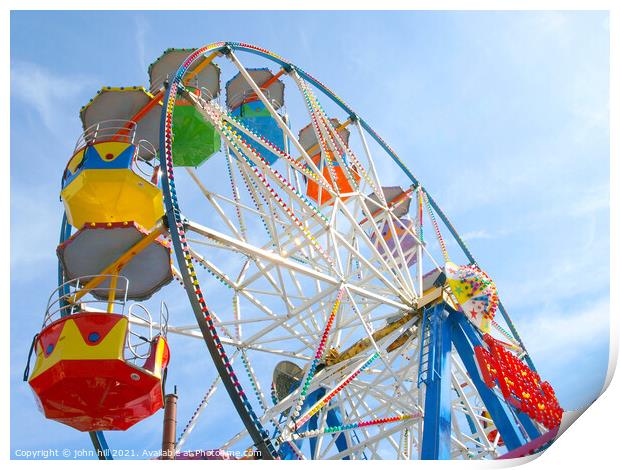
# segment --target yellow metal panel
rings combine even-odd
[[[77,169],[79,165],[83,160],[85,151],[85,147],[83,149],[79,151],[72,157],[67,166],[68,169],[73,175]]]
[[[62,360],[82,360],[115,359],[123,360],[123,352],[128,321],[126,317],[122,317],[103,339],[98,345],[87,345],[73,319],[66,320],[57,342],[52,352],[48,357],[44,357],[43,351],[38,348],[36,353],[37,357],[31,378],[31,380]]]
[[[164,211],[162,194],[159,188],[135,174],[131,169],[117,169],[97,170],[91,169],[82,171],[61,193],[69,223],[76,228],[82,228],[85,223],[97,223],[135,221],[142,226],[149,229],[164,215]]]
[[[152,374],[156,377],[161,378],[162,372],[162,363],[166,345],[164,339],[158,338],[156,346],[156,355],[154,364],[154,368]]]
[[[103,161],[107,162],[111,162],[115,160],[119,155],[132,145],[126,142],[106,141],[108,142],[101,142],[97,143],[94,147],[98,153],[101,157]],[[113,156],[110,158],[105,158],[108,154]]]
[[[200,73],[207,65],[211,63],[214,58],[219,54],[219,51],[215,51],[201,61],[194,69],[188,73],[184,80],[184,83],[187,84],[191,81],[190,80]]]

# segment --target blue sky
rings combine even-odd
[[[248,41],[283,55],[324,82],[371,124],[418,176],[451,219],[480,263],[495,279],[501,295],[543,377],[552,383],[564,408],[572,410],[593,401],[602,385],[607,367],[609,319],[609,38],[607,14],[600,12],[328,12],[120,12],[12,12],[11,27],[11,450],[51,447],[88,448],[88,437],[42,418],[21,375],[31,339],[40,324],[47,299],[56,282],[55,254],[62,208],[58,198],[60,175],[81,130],[78,111],[102,85],[147,85],[146,67],[168,47],[193,47],[219,40]],[[136,448],[159,445],[159,417],[154,418],[125,439]],[[204,384],[179,373],[176,381],[190,398],[204,392]],[[182,423],[196,403],[189,398],[180,404]],[[217,415],[205,418],[205,433],[227,417]],[[202,354],[198,345],[191,345],[191,353]],[[126,438],[111,436],[113,444]]]

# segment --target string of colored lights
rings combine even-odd
[[[406,461],[409,457],[409,429],[405,429],[403,435],[403,456]]]
[[[240,207],[240,199],[230,160],[231,158],[227,148],[225,148],[226,159],[225,157],[226,166],[231,186],[232,195],[235,202],[235,208],[237,217],[239,224],[239,228],[242,235],[247,240],[247,233],[245,225]]]
[[[418,227],[420,243],[423,244],[424,242],[423,219],[423,190],[420,185],[417,190],[418,200]]]
[[[323,355],[329,333],[333,325],[336,316],[340,307],[345,290],[343,286],[338,292],[336,298],[322,334],[320,341],[301,389],[300,395],[294,407],[293,408],[291,417],[294,421],[298,417],[300,413],[307,394],[308,389],[313,378],[317,367]]]
[[[311,430],[299,433],[292,433],[288,436],[286,438],[284,442],[306,438],[312,438],[321,435],[332,434],[370,426],[375,426],[418,418],[421,416],[419,415],[404,414],[406,415],[399,415],[386,418],[371,420],[361,421],[354,423],[326,427],[319,429]]]
[[[322,255],[331,266],[334,267],[334,261],[328,253],[322,248],[317,239],[313,236],[309,230],[290,208],[286,204],[282,198],[273,188],[261,172],[256,167],[252,167],[253,172],[257,178],[277,202],[286,214],[309,241],[317,252]]]
[[[259,404],[265,413],[268,409],[265,397],[258,383],[253,369],[250,363],[247,358],[246,351],[242,349],[241,352],[241,358],[252,388],[259,403]]]
[[[518,342],[513,336],[494,320],[491,320],[491,325],[495,328],[513,343],[513,347],[516,346],[521,350],[522,349],[520,346]]]
[[[219,374],[212,383],[203,397],[201,401],[181,433],[177,441],[175,448],[176,452],[180,452],[187,438],[195,426],[198,418],[204,409],[205,409],[216,390],[217,385],[220,380]],[[235,359],[232,357],[231,361]]]
[[[252,181],[242,167],[242,163],[237,158],[236,162],[243,181],[246,189],[256,208],[259,212],[259,217],[267,233],[272,241],[272,246],[276,246],[273,241],[275,235],[271,233],[271,229],[268,224],[263,213],[264,213],[264,209],[257,194],[259,191],[258,187],[253,180]],[[225,147],[228,149],[228,146]]]
[[[371,357],[359,366],[343,380],[328,394],[319,401],[304,414],[300,419],[292,423],[294,428],[298,429],[304,424],[315,414],[332,400],[335,396],[358,376],[362,372],[370,366],[380,355],[377,351]]]
[[[311,122],[323,153],[332,182],[337,182],[338,178],[335,172],[335,164],[332,159],[332,155],[338,162],[338,166],[346,171],[347,178],[353,190],[359,189],[359,184],[353,176],[349,166],[344,159],[344,153],[340,150],[343,148],[348,149],[350,154],[355,158],[354,155],[342,141],[330,122],[317,99],[304,81],[295,73],[294,77],[300,89],[304,95],[309,113],[311,117]],[[357,173],[363,173],[368,183],[374,190],[376,195],[379,193],[362,166],[358,161],[358,166],[355,168]],[[334,142],[332,135],[337,136],[342,147],[338,148]],[[328,147],[324,135],[326,135],[331,145]],[[335,186],[336,191],[340,194],[340,189],[336,183]],[[331,152],[330,148],[336,151]]]
[[[316,174],[304,167],[299,165],[290,155],[284,153],[268,141],[245,126],[235,117],[223,110],[216,103],[207,103],[203,101],[201,104],[203,110],[209,114],[209,120],[221,130],[227,133],[227,137],[232,137],[231,143],[235,149],[242,151],[243,158],[255,171],[255,163],[247,155],[252,155],[253,158],[260,160],[262,166],[268,168],[274,177],[284,185],[286,189],[293,192],[306,205],[325,222],[329,220],[304,194],[300,192],[287,181],[277,170],[272,168],[266,160],[244,139],[238,134],[237,130],[233,129],[230,122],[233,121],[235,128],[264,144],[267,149],[276,153],[280,156],[288,160],[307,176],[317,178]]]
[[[192,261],[196,262],[212,276],[222,284],[229,289],[234,289],[232,285],[232,280],[227,277],[222,273],[215,272],[209,265],[207,261],[203,259],[196,253],[192,252],[191,257]]]
[[[324,157],[327,164],[326,166],[330,179],[332,188],[338,195],[340,192],[340,187],[334,182],[337,182],[337,177],[330,153],[327,148],[326,143],[318,125],[312,104],[305,89],[302,89],[306,105],[311,119],[311,123]],[[321,170],[321,164],[317,165]]]
[[[442,236],[436,219],[430,203],[427,195],[425,191],[423,191],[423,195],[431,221],[433,226],[441,249],[445,262],[447,262],[450,260],[449,257],[445,242]]]

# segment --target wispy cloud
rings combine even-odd
[[[11,94],[28,105],[36,111],[44,126],[53,135],[62,135],[66,132],[65,125],[69,115],[63,113],[67,108],[67,102],[74,100],[81,95],[85,89],[92,88],[97,81],[91,77],[62,75],[55,73],[38,64],[24,61],[14,61],[11,66]]]
[[[141,16],[136,16],[134,19],[135,27],[134,34],[136,46],[137,60],[141,71],[147,71],[148,65],[146,55],[146,36],[149,29],[148,24],[145,18]]]
[[[575,229],[572,233],[577,233],[577,228],[587,228],[589,235],[585,238],[581,238],[580,242],[585,244],[581,247],[585,250],[590,248],[597,234],[591,232],[595,227],[597,220],[609,220],[609,209],[610,205],[609,190],[609,182],[602,183],[582,188],[555,188],[548,188],[547,204],[532,204],[531,209],[520,213],[515,213],[511,221],[511,228],[504,233],[519,232],[540,232],[540,230],[546,230],[552,225],[565,227],[569,224],[574,224]]]
[[[542,271],[536,266],[532,267],[532,272],[523,272],[515,279],[510,282],[503,282],[500,293],[504,302],[512,308],[523,308],[535,305],[539,306],[552,303],[557,305],[597,292],[609,285],[609,271],[603,267],[594,265],[590,256],[586,253],[579,255],[579,250],[575,249],[574,257],[556,260]]]
[[[538,313],[535,320],[520,323],[520,333],[528,347],[530,353],[539,361],[551,362],[549,356],[561,354],[566,361],[575,356],[583,354],[584,348],[589,348],[594,344],[598,344],[607,339],[609,335],[609,300],[606,296],[592,301],[584,308],[562,308],[552,307]]]
[[[17,127],[20,131],[12,148],[11,214],[12,222],[11,271],[16,280],[29,281],[41,272],[33,267],[45,263],[53,267],[62,207],[58,199],[58,185],[63,165],[70,156],[71,146],[77,137],[71,129],[78,129],[77,111],[83,102],[85,91],[96,88],[97,81],[90,76],[63,74],[41,65],[25,61],[13,61],[11,65],[11,96],[27,114],[33,127]],[[25,163],[41,152],[41,142],[45,142],[44,158],[40,159],[35,167],[31,168]],[[33,131],[37,133],[37,139],[28,139]]]
[[[484,229],[480,229],[482,230],[476,230],[464,233],[461,237],[464,241],[468,241],[482,239],[492,239],[494,236],[486,230]]]

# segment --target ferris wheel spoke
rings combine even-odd
[[[229,277],[223,271],[194,250],[190,249],[190,252],[195,259],[217,277],[223,281],[236,291],[241,291],[243,296],[247,298],[262,310],[273,316],[274,314],[263,305],[260,301],[250,294],[250,292],[243,289]],[[264,279],[268,280],[270,284],[275,290],[274,294],[281,298],[286,308],[289,309],[292,305],[289,297],[286,292],[279,287],[284,284],[283,283],[281,278],[279,283],[269,274],[266,271],[261,263],[256,258],[252,258],[258,269],[263,274]],[[200,240],[192,240],[196,243],[200,243]]]
[[[251,196],[254,203],[257,208],[266,214],[260,218],[269,238],[265,247],[271,248],[276,247],[280,244],[277,224],[273,221],[278,219],[270,200],[271,195],[264,193],[259,180],[255,174],[244,167],[243,162],[238,159],[237,164],[239,170],[247,189]],[[266,204],[269,210],[263,209],[263,202]]]
[[[297,262],[295,262],[276,253],[264,250],[239,240],[233,238],[215,230],[200,225],[189,220],[186,225],[189,230],[213,240],[226,244],[231,248],[250,257],[257,257],[272,263],[277,263],[299,273],[331,285],[340,285],[340,281],[327,274],[317,271]],[[353,284],[347,284],[351,290],[360,295],[376,300],[403,310],[407,310],[411,308],[409,305],[394,300],[388,297],[377,295],[373,292]]]
[[[383,267],[385,272],[389,273],[393,273],[393,269],[396,269],[396,263],[390,266],[389,259],[385,259],[378,250],[376,246],[372,243],[365,232],[359,228],[358,223],[346,208],[346,204],[337,199],[334,205],[334,211],[332,215],[333,220],[336,220],[335,216],[338,207],[342,207],[342,211],[349,221],[351,226],[351,235],[346,237],[337,230],[330,231],[334,237],[338,237],[339,241],[345,240],[349,241],[358,240],[357,234],[361,235],[361,240],[363,240],[372,253],[369,257],[365,258],[365,266],[370,268],[375,276],[385,281],[379,273],[378,268],[373,267],[372,262],[377,262],[379,267]],[[349,255],[356,259],[360,259],[360,255],[359,246],[350,245],[344,242],[344,247],[349,251]],[[406,287],[402,285],[399,276],[393,276],[395,281],[400,284],[402,288]],[[349,199],[356,199],[355,195],[354,197]],[[336,245],[336,239],[333,244]]]
[[[279,293],[271,291],[266,290],[262,290],[255,288],[246,287],[245,290],[250,293],[257,295],[271,296],[282,297]],[[297,301],[304,300],[307,298],[305,296],[288,293],[289,299]]]
[[[467,455],[468,448],[464,443],[466,440],[463,434],[460,429],[460,424],[457,418],[457,415],[453,406],[451,410],[452,428],[452,432],[451,436],[454,436],[454,441],[460,449],[462,455]]]
[[[398,375],[392,368],[392,364],[396,359],[400,355],[392,353],[391,359],[386,360],[385,356],[373,337],[372,332],[364,320],[353,298],[351,296],[352,307],[358,316],[366,332],[366,336],[371,343],[376,352],[381,353],[381,359],[387,372],[391,373],[398,386],[402,386],[408,395],[409,394],[403,382],[403,375],[406,374],[413,365],[409,362]],[[411,327],[408,328],[402,328],[406,333]],[[393,344],[386,341],[388,345]],[[413,398],[411,395],[410,398],[414,402]],[[401,347],[402,349],[405,345],[404,343]],[[405,334],[404,332],[400,334]]]
[[[291,317],[295,318],[304,313],[305,312],[309,312],[312,316],[313,312],[312,307],[317,304],[321,304],[321,309],[324,314],[323,320],[326,320],[325,309],[325,299],[329,299],[340,287],[340,284],[335,283],[324,287],[320,286],[316,291],[317,293],[311,297],[305,297],[304,302],[293,309],[291,313]]]
[[[277,349],[265,347],[260,344],[255,344],[249,345],[239,340],[225,337],[220,337],[222,344],[236,348],[241,348],[253,350],[260,352],[267,353],[272,355],[286,357],[306,361],[310,359],[310,356],[302,354],[298,352],[289,351],[284,349]],[[186,327],[180,329],[173,326],[168,326],[168,331],[173,334],[193,338],[199,340],[203,339],[202,333],[197,325],[193,329]],[[154,329],[159,325],[153,324]]]
[[[218,375],[214,380],[201,401],[196,410],[184,428],[176,443],[176,451],[180,452],[183,446],[195,427],[202,413],[207,407],[211,398],[215,393],[218,385],[221,379],[222,378]],[[230,361],[234,361],[238,353],[238,351],[230,357]]]
[[[256,306],[259,309],[265,313],[271,318],[276,318],[279,317],[247,290],[241,290],[238,285],[231,279],[220,269],[212,263],[205,259],[203,256],[191,249],[190,252],[197,262],[205,267],[217,277],[224,281],[233,289]],[[274,294],[281,298],[284,296],[282,291],[278,289],[278,291]],[[271,278],[272,286],[277,287]]]
[[[415,405],[411,403],[403,385],[399,383],[403,380],[399,377],[390,376],[385,378],[385,383],[374,383],[370,381],[361,381],[353,386],[354,389],[358,389],[360,393],[364,393],[366,387],[374,387],[374,390],[369,390],[367,394],[360,396],[360,400],[364,400],[368,398],[372,398],[389,406],[398,406],[409,412],[413,412],[418,410]]]
[[[268,325],[254,334],[246,340],[249,343],[253,343],[259,341],[263,337],[283,325],[287,327],[294,326],[301,321],[301,317],[305,314],[311,317],[312,316],[312,309],[306,308],[299,311],[296,315],[292,317],[288,315],[280,318],[274,321],[269,325]],[[312,349],[314,344],[318,339],[319,330],[318,327],[315,331],[311,331],[309,341],[304,341],[304,350],[307,348]]]
[[[383,356],[382,358],[385,368],[378,373],[372,382],[368,383],[364,393],[369,394],[377,393],[380,388],[379,385],[382,381],[388,379],[393,380],[394,383],[389,385],[392,388],[402,390],[409,398],[409,403],[415,403],[416,401],[412,400],[411,391],[407,389],[405,381],[407,380],[410,375],[410,371],[415,365],[410,362],[406,363],[400,371],[395,371],[393,367],[395,362],[399,359],[399,355],[392,353],[386,360]],[[372,374],[374,370],[370,369],[367,374]],[[361,399],[363,400],[367,395],[362,395]],[[391,399],[395,399],[393,395]]]
[[[398,253],[401,270],[405,272],[405,277],[413,295],[416,296],[416,293],[413,279],[411,275],[410,269],[408,269],[408,262],[403,251],[403,239],[405,235],[404,233],[400,238],[395,226],[393,214],[388,213],[386,219],[389,225],[389,230],[392,235],[397,238],[395,245]],[[380,243],[386,245],[384,249],[391,254],[391,251],[387,245],[383,237],[377,237]],[[419,297],[423,296],[423,285],[420,283],[418,286]],[[421,241],[416,238],[414,238],[417,244],[421,244]],[[367,212],[370,212],[367,207],[364,201],[362,203],[366,208]],[[421,259],[415,264],[421,265],[422,261]],[[401,221],[397,219],[398,223],[402,226],[403,225]],[[371,221],[374,225],[374,220]]]
[[[279,224],[277,222],[277,210],[274,206],[273,202],[271,197],[266,196],[261,190],[261,196],[265,202],[269,210],[268,212],[269,216],[264,219],[268,224],[269,231],[271,235],[271,243],[273,244],[274,248],[281,252],[283,248],[282,249],[280,238],[280,233],[277,228]],[[250,178],[254,179],[254,183],[260,183],[256,175],[248,171]]]
[[[381,245],[388,256],[388,261],[378,250],[375,243],[373,243],[364,230],[360,228],[357,221],[348,209],[345,203],[338,205],[342,208],[342,212],[350,222],[351,226],[372,252],[373,258],[385,267],[385,272],[396,273],[400,275],[394,275],[394,279],[400,284],[401,288],[406,290],[409,294],[411,298],[415,298],[416,296],[412,280],[409,286],[404,285],[402,279],[406,276],[402,276],[401,269],[398,265],[392,254],[392,250],[387,245],[381,232],[375,222],[362,197],[357,198],[363,211],[372,223],[373,231],[377,240]],[[351,246],[353,254],[359,257],[361,253]],[[401,260],[401,266],[407,266],[404,255]]]
[[[314,117],[313,124],[319,124],[320,131],[318,132],[317,126],[313,125],[317,139],[320,142],[319,135],[326,137],[329,149],[323,148],[326,154],[330,150],[338,161],[338,164],[345,169],[345,176],[352,188],[358,187],[358,183],[352,177],[349,165],[345,162],[341,156],[347,155],[357,170],[363,178],[363,183],[368,183],[373,192],[378,192],[377,187],[369,177],[361,164],[349,146],[345,144],[338,132],[334,127],[322,108],[318,100],[313,92],[306,82],[299,75],[295,69],[292,73],[293,78],[301,93],[305,95],[307,108],[310,115]],[[346,122],[347,125],[359,119],[353,117],[349,117]],[[332,166],[328,157],[327,161],[329,166]]]
[[[271,194],[271,197],[274,197],[280,201],[284,215],[288,217],[297,227],[299,231],[299,235],[307,239],[313,247],[326,261],[326,269],[334,271],[333,260],[329,256],[322,248],[315,237],[314,238],[290,207],[284,205],[281,199],[269,185],[263,175],[259,173],[256,174],[258,180],[266,186]],[[323,228],[327,228],[325,223],[323,222]],[[308,214],[311,216],[315,216],[317,214]],[[320,219],[316,219],[320,222]]]
[[[221,213],[225,213],[222,206],[216,206],[214,202],[211,202],[218,200],[227,205],[225,206],[234,208],[246,213],[250,216],[269,217],[270,215],[251,206],[242,202],[230,198],[220,193],[215,192],[208,189],[202,180],[199,179],[197,173],[192,169],[188,167],[187,172],[192,176],[192,180],[194,180],[210,203]],[[277,224],[288,227],[292,227],[292,224],[281,218],[276,218]],[[230,219],[227,215],[225,223],[230,223]],[[241,234],[240,238],[245,239],[245,235]],[[234,231],[237,232],[236,226]],[[243,223],[239,223],[240,227]]]
[[[203,194],[215,209],[218,214],[235,236],[241,239],[245,239],[244,238],[232,221],[228,217],[225,212],[217,202],[210,191],[208,191],[204,185],[197,176],[193,169],[189,168],[186,168],[187,173],[190,175],[192,180],[196,183]]]
[[[323,296],[319,305],[319,310],[315,311],[312,304],[307,305],[307,309],[309,314],[309,319],[314,329],[318,331],[319,327],[317,321],[320,316],[324,321],[327,317],[327,306],[323,300],[327,297]],[[300,303],[307,299],[307,295],[303,297],[305,289],[303,288],[299,278],[295,272],[289,270],[288,272],[291,280],[297,289],[299,296]],[[316,291],[321,292],[320,284],[317,282],[315,285]],[[299,305],[293,310],[299,313]],[[328,291],[325,295],[329,295]],[[295,314],[297,317],[298,313]]]
[[[413,305],[410,299],[406,298],[402,290],[398,288],[391,282],[374,266],[356,249],[340,234],[338,232],[334,232],[335,237],[347,248],[355,254],[362,263],[366,265],[374,274],[378,279],[382,281],[385,286],[391,289],[392,293],[396,295],[402,302],[407,303]]]
[[[377,330],[369,336],[367,329],[363,332],[366,336],[361,338],[348,348],[339,354],[333,363],[337,363],[349,360],[363,353],[370,348],[374,348],[377,353],[383,354],[390,345],[417,321],[417,312],[411,312],[401,316],[399,319],[387,323],[381,328]],[[393,361],[397,356],[391,355]]]
[[[245,169],[237,156],[235,156],[235,165],[241,177],[241,180],[244,182],[245,188],[251,199],[259,215],[260,220],[268,236],[268,240],[271,247],[273,243],[273,235],[270,231],[270,227],[267,220],[270,216],[264,208],[261,201],[263,198],[259,194],[258,188],[253,184],[253,180]],[[228,155],[230,147],[226,142],[225,147]],[[239,214],[240,219],[241,221],[241,214]]]
[[[376,166],[368,145],[361,125],[358,118],[354,123],[361,141],[362,145],[370,170],[373,179],[376,185],[374,189],[375,193],[378,197],[380,202],[387,205],[383,191],[377,188],[382,188],[382,185],[376,170]]]
[[[287,426],[294,431],[302,425],[322,408],[330,403],[330,401],[338,395],[342,390],[356,379],[363,371],[369,367],[371,363],[379,357],[379,353],[375,353],[368,358],[362,358],[362,362],[355,363],[353,369],[347,374],[342,374],[342,379],[316,404],[312,406],[309,410],[305,412],[293,423],[289,420]]]
[[[343,392],[346,400],[341,400],[338,404],[341,411],[342,415],[347,417],[347,421],[354,422],[360,422],[359,413],[355,407],[350,404],[352,403],[350,389],[344,389]],[[348,432],[344,431],[343,433],[347,439],[347,448],[353,447],[353,443],[351,437],[359,430],[364,435],[365,439],[369,439],[371,435],[370,433],[370,429],[366,427],[361,427]],[[335,442],[335,438],[325,449],[323,457],[327,457],[329,451]],[[376,456],[375,450],[371,449],[369,450]],[[347,399],[349,406],[347,411],[346,404]]]
[[[376,412],[380,409],[386,408],[390,411],[410,414],[414,414],[420,412],[417,406],[411,403],[411,401],[406,401],[406,397],[397,397],[394,392],[394,388],[391,384],[385,387],[381,387],[376,383],[360,381],[359,383],[352,385],[351,390],[359,392],[356,398],[360,403],[372,398],[382,405],[371,412]],[[360,414],[359,419],[367,418],[369,415]],[[372,391],[367,389],[373,387]]]
[[[229,178],[234,207],[240,231],[243,235],[243,239],[247,240],[247,228],[245,223],[242,209],[249,210],[251,214],[256,214],[262,218],[263,214],[257,210],[256,211],[248,205],[242,205],[241,202],[240,193],[235,174],[235,168],[231,159],[229,147],[224,145],[225,162],[227,171]]]
[[[354,386],[347,389],[346,397],[349,407],[354,414],[353,418],[357,421],[362,421],[370,419],[377,419],[388,416],[395,415],[414,415],[419,414],[417,410],[413,410],[406,406],[397,406],[403,402],[394,401],[394,398],[375,392],[372,393],[372,398],[376,399],[376,405],[372,407],[368,404],[368,400],[360,396],[363,391],[363,385],[355,384]]]
[[[290,247],[285,245],[286,249],[279,253],[284,257],[293,259],[293,260],[308,266],[321,272],[330,271],[330,268],[323,263],[319,263],[317,259],[313,259],[313,253],[306,254],[302,251],[306,248],[312,249],[311,241],[307,239],[303,241],[295,241],[297,237],[291,239],[295,246]],[[241,287],[248,285],[260,277],[261,273],[255,273],[253,277],[251,276],[247,278],[242,282]],[[321,228],[315,233],[311,234],[313,238],[318,239],[326,232],[326,228]],[[271,260],[266,260],[264,267],[266,270],[270,270],[273,266]],[[268,251],[271,251],[267,245],[261,248]],[[301,251],[303,258],[301,259],[297,256]]]
[[[303,245],[298,242],[297,241],[298,248],[303,248]],[[288,253],[289,256],[294,254],[296,252],[294,251]],[[252,280],[251,278],[247,281],[245,282],[250,282]],[[315,235],[317,236],[321,235],[319,234],[321,233],[317,234]],[[368,278],[365,280],[369,280]],[[259,274],[255,275],[256,276]]]
[[[364,401],[368,398],[372,398],[389,407],[396,406],[404,412],[410,413],[414,413],[419,411],[416,405],[412,404],[406,392],[398,394],[395,390],[394,384],[401,380],[401,378],[390,376],[384,378],[395,383],[382,384],[363,380],[352,386],[352,390],[358,390],[360,394],[359,400]],[[365,394],[367,387],[373,387],[373,390],[369,390]],[[401,390],[405,387],[401,386]]]

